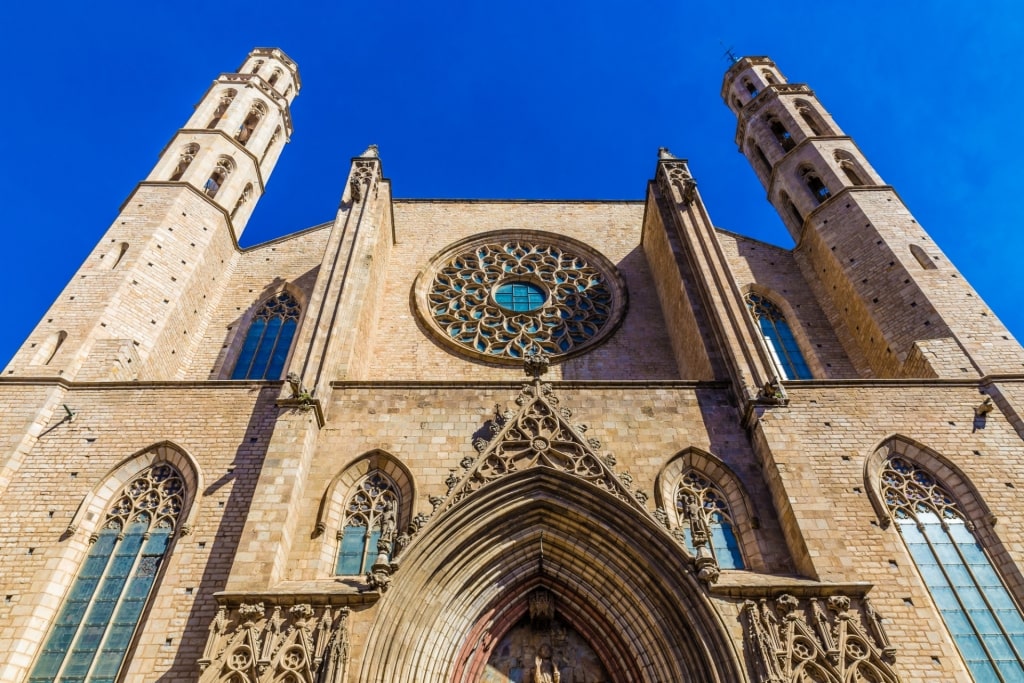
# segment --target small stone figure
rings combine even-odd
[[[395,512],[395,506],[393,501],[388,500],[385,505],[381,520],[381,532],[378,543],[378,551],[386,553],[390,551],[396,535],[397,528]]]
[[[552,653],[550,647],[546,644],[541,646],[535,659],[535,665],[532,683],[560,683],[561,679],[561,674],[552,657]]]

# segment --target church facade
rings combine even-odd
[[[687,162],[662,149],[641,202],[394,199],[375,146],[354,158],[334,220],[257,246],[239,249],[238,239],[291,132],[290,104],[302,87],[296,64],[278,49],[260,48],[217,79],[1,376],[0,681],[198,681],[213,683],[559,683],[1024,681],[1024,503],[1024,352],[806,85],[790,83],[768,57],[739,58],[726,72],[721,96],[737,118],[736,140],[797,244],[788,250],[715,228]]]

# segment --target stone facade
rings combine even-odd
[[[6,446],[0,471],[0,680],[61,680],[70,670],[53,639],[103,542],[127,544],[132,532],[115,519],[150,520],[146,540],[170,529],[167,551],[135,561],[126,581],[152,578],[136,628],[128,624],[118,680],[242,682],[595,681],[970,681],[973,674],[904,540],[881,481],[888,462],[908,462],[935,477],[1012,595],[991,609],[1013,612],[1024,593],[1024,508],[1015,487],[1024,484],[1024,352],[805,86],[789,84],[768,58],[743,58],[730,67],[721,92],[739,119],[737,140],[798,243],[789,251],[714,228],[686,162],[662,149],[643,201],[394,200],[375,146],[355,158],[334,221],[244,250],[236,243],[291,132],[289,106],[301,87],[296,65],[278,49],[256,49],[235,73],[221,75],[0,378],[0,439]],[[284,294],[302,310],[272,376],[232,380],[267,299]],[[784,317],[812,379],[791,379],[746,303],[750,294],[770,299]],[[181,486],[160,528],[139,486],[163,466]],[[509,282],[540,298],[522,305],[503,301]],[[88,680],[108,680],[97,673],[114,637],[107,632]],[[90,623],[88,615],[68,646],[78,648]],[[130,498],[142,517],[119,506]]]

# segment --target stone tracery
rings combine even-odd
[[[451,249],[440,258],[420,301],[421,312],[439,332],[446,342],[491,360],[511,362],[521,361],[533,345],[554,358],[571,354],[604,338],[614,329],[622,313],[624,290],[612,265],[580,245],[564,244],[565,239],[529,233],[520,235],[496,235]],[[508,295],[509,287],[516,287],[530,294],[521,301]]]

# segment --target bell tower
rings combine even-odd
[[[279,49],[257,48],[250,53],[237,72],[221,74],[209,88],[186,123],[164,149],[150,174],[136,187],[101,240],[5,370],[4,376],[56,377],[80,381],[129,380],[171,380],[183,376],[206,321],[233,266],[238,251],[237,242],[292,131],[290,104],[301,88],[296,64]]]
[[[894,189],[874,170],[851,138],[843,132],[806,84],[790,84],[768,57],[747,57],[737,60],[725,74],[721,95],[738,119],[736,142],[766,189],[768,197],[796,242],[795,254],[806,278],[816,281],[826,300],[821,302],[851,355],[865,358],[864,374],[881,378],[918,377],[966,378],[1003,373],[1020,373],[1024,366],[1021,348],[910,213]]]

